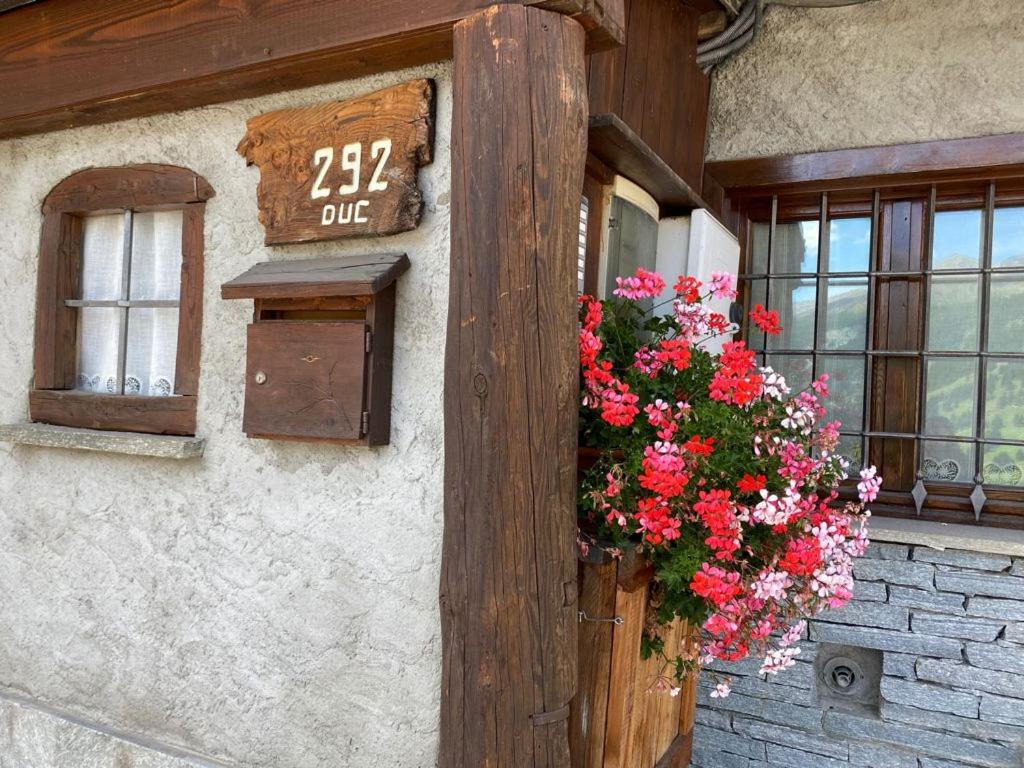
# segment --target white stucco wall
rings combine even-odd
[[[863,5],[829,9],[803,9],[769,6],[758,40],[715,72],[712,89],[708,147],[709,161],[984,135],[1024,131],[1024,4],[1019,0],[874,0]]]
[[[25,421],[30,388],[40,201],[57,182],[81,168],[150,162],[182,165],[206,177],[217,193],[207,206],[203,333],[198,432],[208,443],[202,460],[176,461],[0,444],[0,692],[144,741],[179,748],[235,766],[367,766],[423,768],[435,764],[440,686],[438,590],[442,513],[442,375],[448,288],[451,71],[445,64],[149,118],[0,142],[0,423]],[[250,440],[241,431],[247,326],[252,302],[220,300],[219,285],[259,261],[367,251],[406,250],[413,266],[399,281],[391,445],[378,449]],[[255,196],[258,172],[234,152],[247,118],[269,110],[355,96],[418,76],[434,77],[439,87],[435,162],[420,172],[427,208],[419,230],[390,238],[274,248],[263,247]]]

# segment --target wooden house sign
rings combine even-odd
[[[307,107],[275,111],[249,119],[246,133],[237,148],[249,165],[255,164],[261,169],[258,190],[259,217],[265,228],[265,244],[272,245],[354,237],[389,235],[413,229],[419,224],[423,202],[417,180],[418,168],[432,161],[435,93],[432,80],[419,79],[344,102],[329,102]]]

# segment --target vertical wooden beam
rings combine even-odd
[[[587,107],[583,28],[571,18],[536,8],[502,3],[457,23],[454,36],[454,82],[451,280],[445,372],[445,513],[441,595],[443,667],[440,768],[568,768],[568,706],[575,692],[577,625],[575,537],[575,469],[577,401],[576,318],[576,239],[586,146]]]

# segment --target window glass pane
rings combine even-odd
[[[988,350],[998,352],[1024,352],[1024,275],[1009,275],[991,274],[988,338]]]
[[[768,254],[770,227],[770,223],[752,223],[751,228],[751,254],[749,272],[755,274],[765,274],[768,270]]]
[[[983,445],[983,481],[987,485],[1020,486],[1024,485],[1024,446],[996,445]]]
[[[936,441],[922,441],[922,471],[925,481],[938,481],[967,483],[973,481],[974,471],[974,444]]]
[[[777,223],[775,233],[775,240],[773,249],[771,269],[773,273],[817,272],[819,229],[819,221],[808,221]]]
[[[996,208],[993,223],[992,267],[1024,267],[1024,207]]]
[[[827,272],[837,272],[869,271],[871,236],[871,219],[867,217],[846,219],[835,219],[829,222],[829,247]]]
[[[826,373],[829,375],[828,386],[831,394],[823,402],[827,412],[826,421],[840,421],[844,431],[856,431],[863,428],[863,411],[865,379],[865,359],[860,356],[839,356],[821,355],[818,359],[818,374]]]
[[[747,285],[750,297],[749,304],[750,311],[758,304],[766,306],[766,299],[767,281],[762,279],[748,281]],[[751,322],[749,322],[748,344],[750,349],[763,349],[765,344],[765,334],[761,331]]]
[[[822,308],[822,322],[824,329],[823,347],[828,349],[861,350],[866,348],[867,296],[868,284],[867,278],[833,278],[827,280],[825,304]]]
[[[137,395],[166,396],[173,394],[178,326],[178,308],[136,308],[129,310],[127,348],[125,364],[125,395]]]
[[[948,211],[936,213],[934,219],[934,231],[932,265],[933,269],[950,269],[977,268],[981,266],[982,210],[967,210],[965,211]]]
[[[1017,440],[1024,440],[1024,361],[989,359],[986,369],[985,420],[985,438]]]
[[[122,298],[121,293],[122,267],[124,244],[124,216],[120,214],[89,216],[83,218],[83,238],[81,298],[93,300],[117,300]]]
[[[805,278],[788,278],[786,279],[771,279],[769,289],[769,308],[777,310],[783,329],[779,335],[768,337],[767,343],[768,349],[813,349],[817,287],[815,279]]]
[[[927,390],[925,410],[925,433],[938,436],[972,437],[975,431],[978,363],[976,358],[932,358],[927,361]]]
[[[838,454],[846,458],[850,464],[848,471],[851,475],[860,471],[863,465],[863,441],[861,437],[857,436],[843,435],[840,439],[839,445],[837,450]]]
[[[179,210],[138,212],[133,216],[132,237],[130,298],[136,300],[178,300],[180,292],[182,229],[183,212]]]
[[[118,308],[108,308],[84,307],[79,310],[77,349],[76,390],[106,394],[117,394],[119,390],[117,375],[119,333],[122,309]]]
[[[619,197],[615,197],[612,202],[611,215],[613,223],[609,225],[609,240],[605,273],[605,290],[607,298],[611,298],[616,285],[615,278],[633,275],[639,266],[651,271],[655,269],[658,222],[639,207]],[[653,304],[653,300],[646,300],[639,304],[649,310]],[[669,283],[674,282],[674,277],[667,277]]]
[[[812,356],[768,354],[765,358],[765,365],[782,375],[794,395],[798,392],[809,387],[812,379]]]
[[[976,351],[979,346],[979,276],[933,276],[930,285],[930,293],[928,327],[928,349],[936,351]]]

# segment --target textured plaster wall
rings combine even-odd
[[[231,764],[261,766],[430,766],[435,763],[440,687],[438,588],[442,515],[442,379],[448,280],[451,83],[449,66],[436,66],[144,119],[0,142],[0,423],[25,420],[31,369],[40,202],[57,181],[84,167],[150,162],[183,165],[203,175],[217,192],[207,207],[205,288],[198,431],[209,443],[201,460],[177,461],[0,444],[0,697],[7,694],[106,728]],[[259,261],[397,248],[408,252],[413,268],[399,281],[391,445],[375,449],[247,440],[241,429],[246,324],[251,317],[251,302],[220,300],[219,285]],[[259,173],[234,152],[248,117],[274,109],[357,95],[416,76],[433,76],[439,85],[436,161],[420,173],[427,206],[420,229],[394,238],[269,249],[263,246],[254,195]],[[129,765],[100,759],[67,765]]]
[[[769,8],[757,41],[715,72],[712,89],[708,155],[709,161],[1024,131],[1024,4],[1019,0],[875,0],[859,6],[830,9]]]

